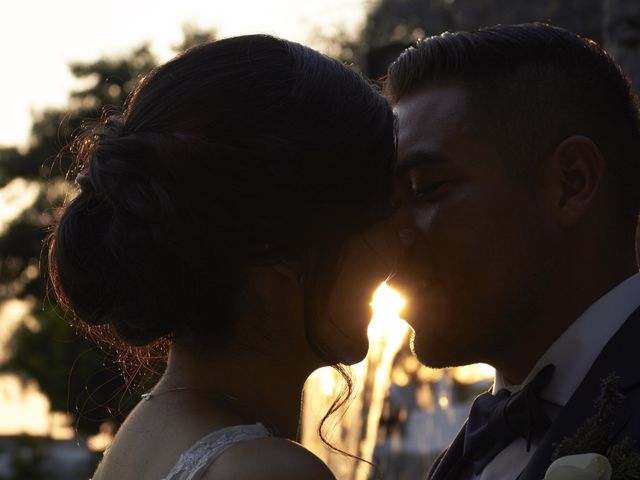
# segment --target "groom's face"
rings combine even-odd
[[[410,302],[404,316],[415,329],[414,347],[417,355],[425,364],[437,367],[483,361],[491,363],[493,354],[504,349],[506,343],[517,336],[519,328],[528,319],[537,293],[544,284],[545,224],[533,179],[529,184],[516,180],[506,168],[505,156],[487,134],[486,124],[470,118],[467,92],[461,87],[428,87],[403,98],[396,107],[399,125],[397,180],[397,193],[401,206],[396,218],[399,231],[405,243],[405,261],[393,283],[405,293]]]

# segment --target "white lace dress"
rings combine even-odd
[[[253,425],[241,425],[233,426],[214,431],[201,439],[181,455],[178,461],[166,476],[161,480],[197,480],[201,478],[213,462],[228,448],[238,443],[270,436],[270,432],[260,422]]]

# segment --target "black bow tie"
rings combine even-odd
[[[495,456],[516,438],[521,437],[527,441],[527,452],[530,447],[532,437],[538,434],[544,433],[551,423],[543,408],[544,401],[537,396],[551,378],[555,369],[554,365],[547,365],[521,390],[513,394],[503,389],[493,396],[489,391],[476,398],[471,408],[465,432],[464,445],[464,457],[472,462],[475,475],[479,474],[491,461]]]

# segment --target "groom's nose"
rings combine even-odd
[[[398,235],[400,242],[401,246],[406,250],[410,249],[413,245],[417,236],[416,231],[412,228],[403,228],[398,231]]]

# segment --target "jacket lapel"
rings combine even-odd
[[[455,478],[464,463],[462,458],[463,454],[464,441],[466,425],[466,420],[464,424],[449,447],[434,463],[427,476],[427,480],[445,480]]]
[[[542,480],[549,465],[554,448],[562,440],[566,437],[574,434],[587,418],[595,413],[594,401],[599,396],[601,380],[613,372],[621,377],[621,389],[623,393],[632,389],[640,384],[640,371],[637,367],[640,357],[640,353],[637,348],[637,342],[640,337],[640,307],[626,321],[626,322],[607,344],[572,397],[562,410],[543,439],[532,458],[519,477],[520,480]],[[627,401],[618,412],[616,420],[616,433],[620,432],[629,419],[632,413],[632,407]]]

